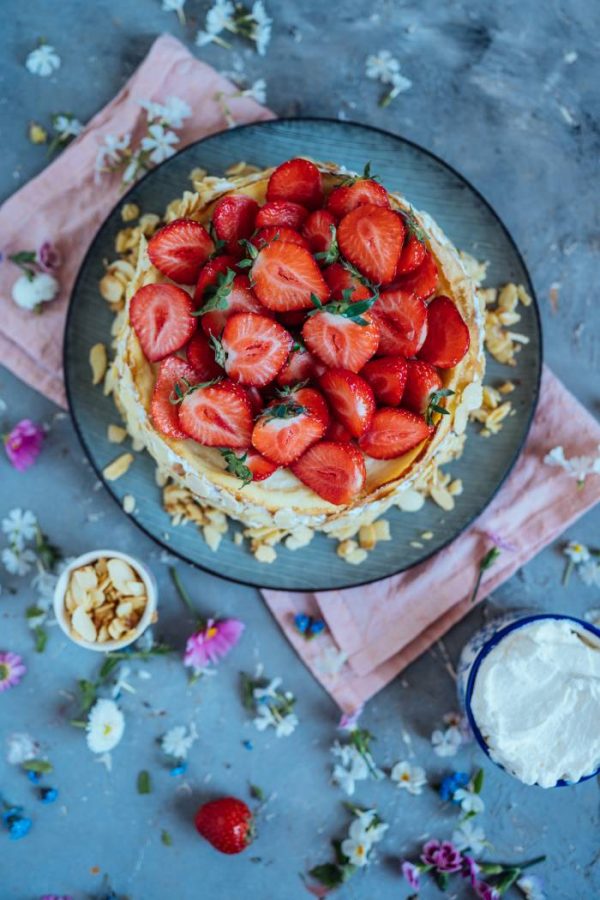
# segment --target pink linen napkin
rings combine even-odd
[[[63,262],[58,274],[61,290],[57,299],[47,304],[41,317],[21,309],[11,300],[11,287],[20,273],[14,265],[6,261],[0,266],[0,298],[2,310],[0,325],[0,359],[5,366],[56,403],[66,407],[62,373],[62,335],[70,293],[81,262],[95,233],[122,193],[119,176],[104,174],[99,185],[95,178],[94,166],[98,150],[106,135],[136,134],[145,118],[140,100],[164,101],[170,96],[176,96],[187,102],[194,112],[177,131],[181,138],[180,148],[227,127],[221,107],[214,98],[217,91],[232,96],[238,89],[213,69],[191,55],[181,43],[168,34],[156,39],[145,59],[117,96],[89,122],[81,135],[44,171],[7,200],[0,209],[0,246],[5,256],[24,250],[34,250],[48,239],[57,247]],[[273,114],[249,98],[237,97],[227,101],[237,124],[272,119]]]
[[[470,596],[477,577],[479,562],[492,544],[489,535],[496,536],[516,549],[502,552],[497,562],[485,573],[478,599],[484,598],[600,500],[600,476],[589,476],[582,489],[561,469],[548,467],[542,460],[552,447],[563,445],[566,456],[597,454],[600,443],[600,425],[548,369],[544,369],[539,407],[525,447],[511,475],[493,502],[470,528],[433,559],[401,575],[360,588],[312,594],[293,594],[263,590],[263,596],[275,617],[302,659],[345,712],[355,711],[442,636],[471,609]],[[302,611],[325,619],[329,632],[308,643],[293,627],[293,616]],[[346,663],[335,673],[332,668],[344,658]]]

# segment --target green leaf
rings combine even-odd
[[[449,874],[446,872],[436,871],[434,874],[434,878],[438,886],[441,891],[446,891],[448,886],[449,880]]]
[[[338,259],[340,254],[336,234],[336,229],[334,225],[330,226],[331,239],[327,250],[315,254],[315,259],[319,260],[328,265],[335,263]]]
[[[34,772],[40,774],[50,774],[53,770],[53,765],[47,760],[34,758],[26,761],[22,764],[21,768],[26,771]]]
[[[255,708],[255,703],[253,691],[257,683],[249,676],[243,672],[240,675],[240,683],[242,704],[246,710],[254,712]]]
[[[19,266],[31,264],[36,264],[37,256],[35,251],[21,251],[8,256],[9,260]]]
[[[47,642],[48,638],[47,632],[40,624],[33,629],[33,631],[35,638],[35,651],[39,653],[44,652]]]
[[[269,407],[264,411],[263,416],[266,420],[275,419],[275,418],[280,419],[292,418],[299,415],[308,413],[306,407],[291,400]]]
[[[480,563],[480,570],[483,572],[490,568],[496,561],[501,554],[501,550],[495,546],[487,552],[483,558]]]
[[[62,558],[62,553],[55,545],[51,544],[47,536],[41,530],[37,525],[35,542],[35,546],[38,557],[44,568],[48,571],[52,572],[55,566]]]
[[[446,397],[452,396],[455,392],[449,389],[443,388],[430,393],[426,413],[426,421],[428,425],[433,425],[433,415],[436,413],[443,415],[449,415],[449,411],[444,407],[440,405],[441,401]]]
[[[309,875],[315,880],[325,887],[335,888],[341,885],[344,881],[344,874],[340,866],[331,863],[327,863],[314,867],[309,871]]]
[[[426,243],[426,234],[416,220],[412,212],[408,211],[403,211],[403,217],[407,228],[410,234],[411,234],[422,243]]]
[[[137,780],[137,788],[138,794],[150,794],[152,789],[151,786],[151,778],[149,772],[146,770],[141,770],[138,775]]]
[[[96,695],[97,688],[96,684],[88,680],[80,679],[78,683],[81,695],[81,712],[86,713],[94,704],[96,700],[97,694]]]
[[[331,841],[334,851],[336,862],[340,867],[342,867],[348,864],[348,859],[341,849],[341,842],[338,838]]]
[[[480,768],[476,773],[473,780],[473,792],[476,794],[480,794],[483,787],[484,779],[484,770]]]
[[[315,306],[317,310],[322,310],[323,308],[323,304],[320,299],[317,295],[311,292],[310,297],[311,303],[312,301],[313,306]]]
[[[45,611],[38,607],[34,605],[27,607],[25,614],[26,619],[34,619],[39,617],[45,615]]]
[[[213,333],[210,337],[210,342],[213,347],[215,355],[215,359],[218,365],[224,368],[226,363],[227,355],[222,343]]]
[[[162,844],[169,847],[173,845],[173,841],[171,836],[169,832],[164,828],[161,832],[161,840]]]
[[[250,784],[249,787],[250,792],[250,796],[260,802],[264,802],[266,798],[265,792],[258,786],[254,784]]]
[[[226,471],[239,478],[242,482],[242,488],[253,481],[253,473],[245,463],[247,457],[247,453],[243,453],[243,455],[238,457],[232,449],[220,449],[220,452],[226,463]]]
[[[497,891],[501,894],[504,894],[515,882],[518,878],[521,872],[520,868],[509,868],[497,882],[494,886]]]
[[[228,268],[226,272],[218,275],[216,284],[208,286],[203,294],[206,299],[203,307],[191,314],[196,317],[201,316],[208,312],[218,310],[224,310],[228,308],[228,301],[236,274],[234,270]]]
[[[186,378],[179,379],[175,382],[173,390],[169,397],[169,402],[173,405],[177,405],[181,403],[185,397],[200,389],[211,386],[222,380],[222,375],[210,380],[192,385]]]
[[[99,681],[103,682],[107,680],[114,670],[120,664],[120,660],[112,656],[107,656],[101,666],[99,673]]]

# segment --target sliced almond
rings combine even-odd
[[[98,632],[97,640],[100,644],[106,642],[109,638],[108,628],[104,625],[102,625]]]
[[[127,436],[127,432],[126,429],[118,425],[110,424],[107,430],[107,437],[109,442],[119,444],[123,442]]]
[[[132,514],[135,510],[136,504],[135,498],[132,494],[128,494],[123,497],[122,506],[124,511],[128,514]]]
[[[103,591],[98,588],[90,590],[89,595],[91,602],[91,607],[95,609],[99,608],[104,604],[105,600],[105,596]]]
[[[140,214],[140,207],[133,203],[125,203],[121,209],[121,217],[124,222],[129,222],[139,218]]]
[[[253,555],[260,562],[269,564],[274,562],[277,556],[274,547],[263,544],[259,544],[256,548]]]
[[[372,524],[375,531],[376,539],[378,541],[391,541],[390,525],[389,521],[385,519],[380,519]]]
[[[124,582],[123,593],[135,597],[139,597],[145,595],[145,585],[139,580]]]
[[[80,637],[89,642],[96,641],[97,632],[96,627],[92,619],[86,611],[79,605],[73,612],[71,621],[74,629]]]
[[[116,608],[116,616],[121,619],[126,618],[130,616],[133,610],[133,606],[131,601],[125,599],[120,602]]]
[[[116,590],[123,594],[127,592],[128,583],[137,581],[135,573],[129,564],[120,558],[112,558],[107,561],[108,572],[112,583]]]
[[[103,474],[106,480],[111,481],[115,481],[127,472],[134,459],[133,455],[130,453],[124,453],[103,469]]]
[[[97,343],[90,349],[89,358],[90,365],[92,372],[92,381],[93,385],[99,384],[103,379],[105,375],[107,367],[107,352],[104,343]]]
[[[126,629],[126,625],[118,619],[113,619],[108,625],[108,633],[114,640],[118,640]]]

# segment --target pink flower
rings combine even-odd
[[[462,865],[462,855],[450,841],[440,842],[436,840],[431,840],[423,846],[421,857],[422,861],[427,865],[433,866],[440,872],[454,873],[460,870]]]
[[[205,628],[188,637],[184,658],[184,665],[199,670],[206,668],[210,663],[215,663],[228,654],[238,642],[243,632],[245,625],[237,619],[229,619],[217,620],[209,619]]]
[[[484,900],[499,900],[501,895],[495,888],[483,881],[477,881],[473,886],[476,896]]]
[[[338,726],[339,729],[344,730],[352,730],[357,727],[359,718],[363,711],[363,706],[361,705],[352,713],[344,713],[341,717]]]
[[[28,419],[24,419],[19,422],[5,438],[5,447],[6,453],[13,467],[19,471],[24,471],[34,463],[40,453],[45,434],[40,426]]]
[[[469,879],[472,887],[474,888],[477,883],[477,878],[479,871],[479,866],[475,860],[470,856],[464,853],[462,861],[462,876]]]
[[[51,242],[45,241],[40,247],[37,254],[37,260],[40,267],[43,271],[51,273],[60,267],[62,261],[60,255],[57,250]]]
[[[420,887],[420,870],[418,866],[408,861],[404,861],[402,865],[402,874],[410,886],[412,888],[418,891]]]
[[[20,656],[11,652],[0,652],[0,693],[14,686],[18,685],[26,671],[26,668]]]

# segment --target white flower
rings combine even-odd
[[[172,156],[175,152],[174,146],[179,142],[179,137],[172,131],[166,131],[163,125],[158,124],[154,124],[149,126],[147,135],[142,138],[141,145],[142,149],[146,151],[150,151],[150,160],[157,164]]]
[[[59,289],[59,283],[53,276],[47,273],[37,273],[31,276],[23,273],[12,286],[12,298],[19,307],[29,310],[34,310],[43,303],[53,300]]]
[[[245,89],[240,92],[240,95],[244,97],[249,97],[261,104],[266,103],[266,80],[261,78],[255,81],[250,87]]]
[[[391,90],[388,94],[385,100],[386,104],[400,93],[407,90],[412,86],[412,82],[407,78],[401,74],[399,61],[387,50],[382,50],[377,54],[373,54],[367,57],[365,68],[367,77],[379,81],[384,84],[391,86]]]
[[[82,131],[84,126],[78,119],[72,116],[58,114],[54,119],[54,128],[63,139],[67,137],[77,137]]]
[[[279,688],[282,683],[282,677],[275,677],[264,687],[258,687],[253,689],[253,697],[258,703],[262,703],[272,698],[276,697]]]
[[[271,726],[275,727],[276,723],[276,719],[268,705],[264,704],[259,706],[257,712],[257,716],[252,720],[258,731],[263,731]]]
[[[542,879],[534,875],[524,875],[516,881],[516,886],[523,894],[527,900],[548,900],[543,889]]]
[[[21,551],[17,551],[11,548],[6,548],[2,550],[1,558],[4,566],[8,572],[21,577],[29,573],[33,564],[35,563],[37,558],[34,552],[28,548]]]
[[[571,477],[575,478],[580,486],[584,483],[587,476],[593,474],[600,474],[600,445],[598,449],[599,453],[596,457],[586,456],[566,458],[562,445],[554,448],[544,457],[544,461],[547,465],[561,468]]]
[[[590,554],[587,546],[575,541],[571,541],[566,547],[563,552],[573,563],[578,564],[582,562],[587,562],[590,558]]]
[[[131,157],[130,161],[124,170],[122,176],[122,180],[123,184],[127,185],[134,181],[139,173],[143,168],[139,155],[140,154],[135,154]]]
[[[11,510],[1,523],[2,530],[6,535],[9,542],[12,546],[18,550],[22,550],[27,542],[35,538],[37,531],[37,519],[34,513],[29,510],[22,511],[19,507]]]
[[[460,803],[461,809],[466,813],[470,813],[474,815],[481,813],[485,807],[484,802],[478,794],[464,788],[460,788],[454,792],[453,801]]]
[[[297,717],[294,713],[289,713],[276,721],[275,733],[277,738],[290,736],[297,726],[299,721]]]
[[[136,693],[136,691],[127,680],[127,679],[131,673],[131,668],[128,666],[121,666],[118,671],[117,677],[114,680],[111,692],[111,695],[114,700],[118,699],[124,691],[131,693]]]
[[[161,746],[164,752],[169,756],[182,760],[186,759],[189,751],[198,738],[196,728],[193,722],[188,730],[185,726],[176,726],[170,729],[163,737],[161,741]]]
[[[446,757],[455,755],[462,742],[462,738],[460,730],[455,726],[451,726],[444,731],[436,730],[432,733],[431,740],[435,753],[441,757]]]
[[[95,169],[96,173],[101,173],[111,166],[118,164],[123,159],[123,152],[129,148],[131,139],[131,135],[128,133],[121,136],[109,135],[111,134],[104,135],[104,142],[98,149],[95,162]]]
[[[350,864],[360,867],[364,867],[368,862],[368,855],[371,845],[365,836],[357,839],[350,837],[346,838],[341,844],[341,851],[347,858]]]
[[[114,701],[109,699],[98,699],[90,711],[87,726],[87,743],[92,752],[102,754],[109,752],[117,746],[121,739],[124,731],[125,723],[123,714]]]
[[[333,766],[332,779],[348,796],[353,796],[355,789],[355,782],[367,779],[370,772],[368,763],[364,756],[352,745],[340,745],[337,740],[331,748],[331,754],[340,761]]]
[[[600,562],[593,560],[589,560],[581,565],[578,570],[580,576],[582,580],[586,585],[600,587]]]
[[[175,96],[169,96],[165,102],[162,109],[163,114],[162,118],[167,125],[171,127],[178,128],[182,127],[184,120],[190,117],[192,113],[190,106],[186,102],[180,98]]]
[[[23,763],[36,757],[40,750],[39,744],[28,734],[24,732],[14,732],[7,737],[7,762],[12,765],[22,765]]]
[[[56,70],[60,67],[61,62],[60,58],[53,47],[47,43],[43,43],[28,54],[25,65],[31,73],[44,77],[51,75]]]
[[[252,37],[255,42],[258,54],[264,56],[271,37],[272,20],[267,14],[262,0],[257,0],[253,3],[251,14],[255,24]]]
[[[51,602],[53,598],[58,578],[58,574],[54,574],[46,570],[40,566],[38,571],[33,577],[31,582],[32,586],[37,592],[41,601]]]
[[[419,766],[413,766],[407,761],[402,761],[395,764],[391,771],[390,776],[391,780],[395,782],[398,788],[405,789],[411,794],[417,795],[422,793],[423,786],[427,784],[425,770]]]
[[[282,717],[274,714],[270,706],[265,703],[261,703],[257,710],[257,715],[254,719],[253,722],[258,731],[263,731],[272,726],[275,730],[276,737],[286,737],[292,734],[298,724],[298,717],[293,713],[289,713]]]
[[[322,651],[320,655],[315,661],[315,667],[321,674],[333,676],[340,672],[346,663],[348,658],[348,653],[342,650],[337,650],[333,647],[329,646]]]
[[[218,0],[207,13],[205,23],[205,29],[198,32],[196,38],[196,45],[201,46],[209,44],[225,29],[232,29],[233,25],[233,18],[235,10],[234,5],[230,0]]]
[[[380,841],[383,837],[389,826],[383,822],[374,823],[377,813],[375,809],[359,811],[356,815],[356,821],[350,826],[349,835],[355,838],[359,836],[364,837],[371,845]]]
[[[459,824],[452,834],[452,841],[460,852],[470,850],[472,855],[477,857],[485,850],[487,843],[483,829],[479,826],[476,826],[469,820]]]
[[[176,13],[181,23],[185,25],[185,17],[184,8],[186,0],[162,0],[162,9],[165,11],[171,11]]]

